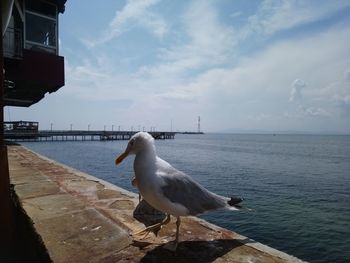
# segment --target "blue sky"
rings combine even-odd
[[[116,129],[119,125],[123,129],[156,127],[157,130],[171,130],[182,130],[195,131],[197,127],[197,117],[201,116],[201,126],[205,132],[254,130],[263,131],[301,131],[321,133],[350,133],[350,1],[275,1],[271,0],[261,1],[226,0],[177,1],[169,0],[120,1],[110,0],[98,1],[69,0],[66,5],[66,11],[60,18],[60,54],[65,57],[66,86],[55,93],[46,95],[45,99],[29,108],[6,107],[5,120],[39,120],[41,129],[48,129],[53,122],[53,129],[69,129],[72,123],[74,129],[105,129]]]

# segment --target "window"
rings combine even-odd
[[[57,45],[57,18],[56,7],[51,5],[46,4],[46,5],[40,4],[42,5],[29,5],[25,13],[25,28],[26,48],[29,49],[38,50],[58,54]]]
[[[26,31],[26,40],[40,44],[55,47],[56,45],[56,21],[51,19],[49,19],[29,13],[27,13],[26,16],[26,26],[27,24]]]

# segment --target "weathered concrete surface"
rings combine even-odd
[[[174,219],[160,230],[157,237],[152,233],[142,240],[130,234],[145,227],[139,220],[149,224],[146,219],[161,220],[163,215],[154,211],[143,202],[139,203],[136,195],[104,181],[78,171],[38,155],[20,146],[8,146],[10,176],[11,182],[26,214],[31,219],[35,229],[42,239],[48,251],[49,256],[55,262],[211,262],[302,262],[296,258],[256,242],[238,234],[216,226],[194,217],[183,218],[180,230],[180,242],[176,252],[172,252],[164,248],[164,244],[173,241],[176,227]]]

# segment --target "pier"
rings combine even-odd
[[[98,140],[102,141],[113,140],[128,140],[135,134],[140,131],[126,131],[86,130],[50,130],[39,130],[39,123],[31,121],[14,121],[12,122],[4,122],[4,139],[11,141],[93,141]],[[166,140],[164,139],[174,139],[175,135],[175,132],[152,131],[148,132],[153,136],[154,139]]]
[[[52,130],[30,131],[5,131],[4,135],[6,140],[15,141],[98,141],[121,140],[128,140],[139,131],[96,131],[74,130]],[[169,132],[153,131],[149,132],[155,139],[160,140],[170,139],[174,139],[175,135],[175,132]]]
[[[72,126],[70,130],[39,130],[39,123],[31,121],[12,121],[10,122],[4,122],[4,136],[6,140],[18,142],[31,141],[98,141],[121,140],[128,140],[139,131],[128,130],[124,131],[90,130],[72,130]],[[147,132],[152,135],[154,139],[159,140],[174,139],[176,134],[201,135],[205,133],[199,131],[195,132],[187,131],[180,132],[164,131],[151,131]]]

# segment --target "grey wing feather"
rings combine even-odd
[[[222,208],[228,205],[226,199],[209,191],[202,186],[197,183],[187,175],[171,167],[171,173],[168,169],[168,173],[161,176],[166,184],[162,187],[163,195],[171,201],[171,202],[178,203],[186,207],[189,211],[189,215],[194,215],[202,213],[206,211],[211,210]]]

